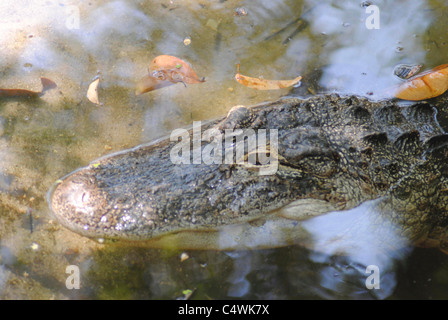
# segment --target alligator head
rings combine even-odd
[[[311,199],[327,204],[334,210],[351,209],[368,200],[379,199],[383,214],[394,212],[387,218],[401,226],[402,231],[412,240],[432,239],[434,245],[445,244],[445,226],[448,222],[448,169],[446,164],[448,139],[436,120],[437,109],[445,105],[446,97],[431,103],[421,102],[401,106],[392,101],[373,102],[357,96],[321,95],[306,100],[290,98],[252,107],[235,106],[225,118],[207,123],[199,133],[195,129],[178,131],[177,136],[160,140],[99,159],[58,181],[49,194],[49,202],[54,215],[64,226],[87,237],[133,240],[144,240],[188,230],[211,230],[224,226],[272,216],[273,211],[296,201]],[[228,162],[226,147],[239,146],[241,136],[242,152],[231,155]],[[249,148],[250,141],[265,141],[265,147],[256,143],[254,148]]]

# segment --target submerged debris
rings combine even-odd
[[[189,46],[191,43],[191,38],[189,37],[185,37],[183,41],[183,42],[185,46]]]
[[[309,12],[313,10],[315,6],[314,6],[308,10],[299,17],[294,20],[290,22],[284,27],[278,31],[275,32],[264,39],[266,41],[268,41],[279,35],[284,32],[289,28],[295,25],[295,29],[283,40],[282,44],[285,45],[290,41],[298,34],[302,31],[307,27],[308,27],[308,23],[305,19]]]
[[[196,290],[196,288],[192,289],[194,290],[186,289],[182,291],[183,296],[176,298],[176,300],[189,300],[193,294]]]
[[[190,258],[188,254],[185,252],[183,252],[180,257],[180,261],[183,262],[186,260]]]
[[[207,27],[215,31],[217,31],[221,22],[221,20],[209,19],[206,24]]]
[[[247,16],[248,14],[247,9],[243,7],[239,7],[235,9],[235,11],[234,15],[237,16]]]

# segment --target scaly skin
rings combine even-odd
[[[225,118],[207,124],[201,129],[215,128],[221,132],[225,129],[278,129],[278,171],[272,175],[261,175],[249,165],[223,164],[173,164],[170,160],[170,151],[177,143],[167,139],[99,159],[69,175],[55,185],[49,197],[50,206],[55,216],[64,226],[87,237],[134,240],[143,240],[182,230],[211,229],[260,217],[295,200],[312,198],[326,201],[341,209],[350,209],[367,200],[381,198],[382,212],[394,212],[388,219],[402,227],[403,233],[415,241],[430,238],[436,245],[445,246],[445,226],[448,222],[447,144],[448,140],[436,119],[436,113],[446,105],[447,98],[441,97],[429,102],[422,102],[401,106],[392,101],[373,102],[357,96],[322,95],[305,100],[290,98],[249,108],[243,107],[233,108]]]

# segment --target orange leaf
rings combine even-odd
[[[153,59],[148,69],[149,73],[137,83],[136,93],[137,95],[154,90],[172,85],[173,84],[180,82],[184,84],[193,84],[205,82],[204,78],[200,79],[188,63],[176,57],[167,55],[161,55]]]
[[[433,98],[442,94],[448,89],[448,64],[444,64],[419,74],[409,79],[398,87],[393,95],[399,99],[416,101]]]
[[[182,81],[178,81],[174,80],[173,82],[182,82],[191,84],[204,82],[204,79],[200,79],[195,72],[188,63],[176,57],[168,55],[161,55],[155,58],[154,58],[149,67],[149,72],[159,71],[163,71],[167,73],[174,74],[180,74],[179,78],[183,79]]]
[[[239,63],[237,73],[234,78],[241,84],[248,87],[259,90],[276,90],[293,86],[300,82],[302,78],[301,76],[291,80],[268,80],[250,77],[239,74]]]

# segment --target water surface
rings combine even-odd
[[[246,250],[231,251],[185,250],[190,258],[181,262],[181,249],[151,249],[128,245],[103,245],[74,234],[58,225],[51,215],[45,198],[48,190],[57,179],[101,156],[153,140],[177,128],[191,125],[192,121],[212,119],[223,115],[235,104],[252,105],[290,94],[306,97],[322,92],[354,93],[376,99],[382,98],[385,90],[399,82],[393,75],[393,67],[400,63],[419,63],[428,68],[446,63],[448,6],[436,1],[297,1],[292,0],[248,1],[225,0],[207,1],[137,1],[127,0],[105,1],[47,1],[3,0],[0,5],[0,87],[40,90],[39,77],[44,76],[56,82],[58,87],[36,100],[0,100],[0,299],[173,299],[183,296],[183,290],[194,290],[193,299],[243,298],[258,299],[394,299],[447,299],[448,259],[438,250],[413,248],[405,243],[398,249],[376,255],[374,233],[363,215],[370,210],[368,206],[311,220],[302,226],[315,240],[330,244],[320,251],[293,244],[283,243],[277,248],[250,249],[254,242],[248,243]],[[135,82],[145,74],[150,61],[159,54],[175,55],[189,62],[206,83],[186,86],[179,84],[139,96],[134,95]],[[291,79],[303,75],[302,86],[291,90],[260,92],[241,86],[234,79],[238,62],[242,74],[269,79]],[[352,216],[365,222],[349,244],[333,241]],[[365,269],[370,263],[381,266],[381,290],[367,290]],[[81,272],[81,290],[68,290],[65,285],[67,265],[78,265]],[[367,29],[366,6],[371,3],[380,9],[380,29]],[[99,75],[101,79],[99,90],[100,107],[85,98],[88,86]],[[235,16],[235,10],[243,6],[248,16]]]

